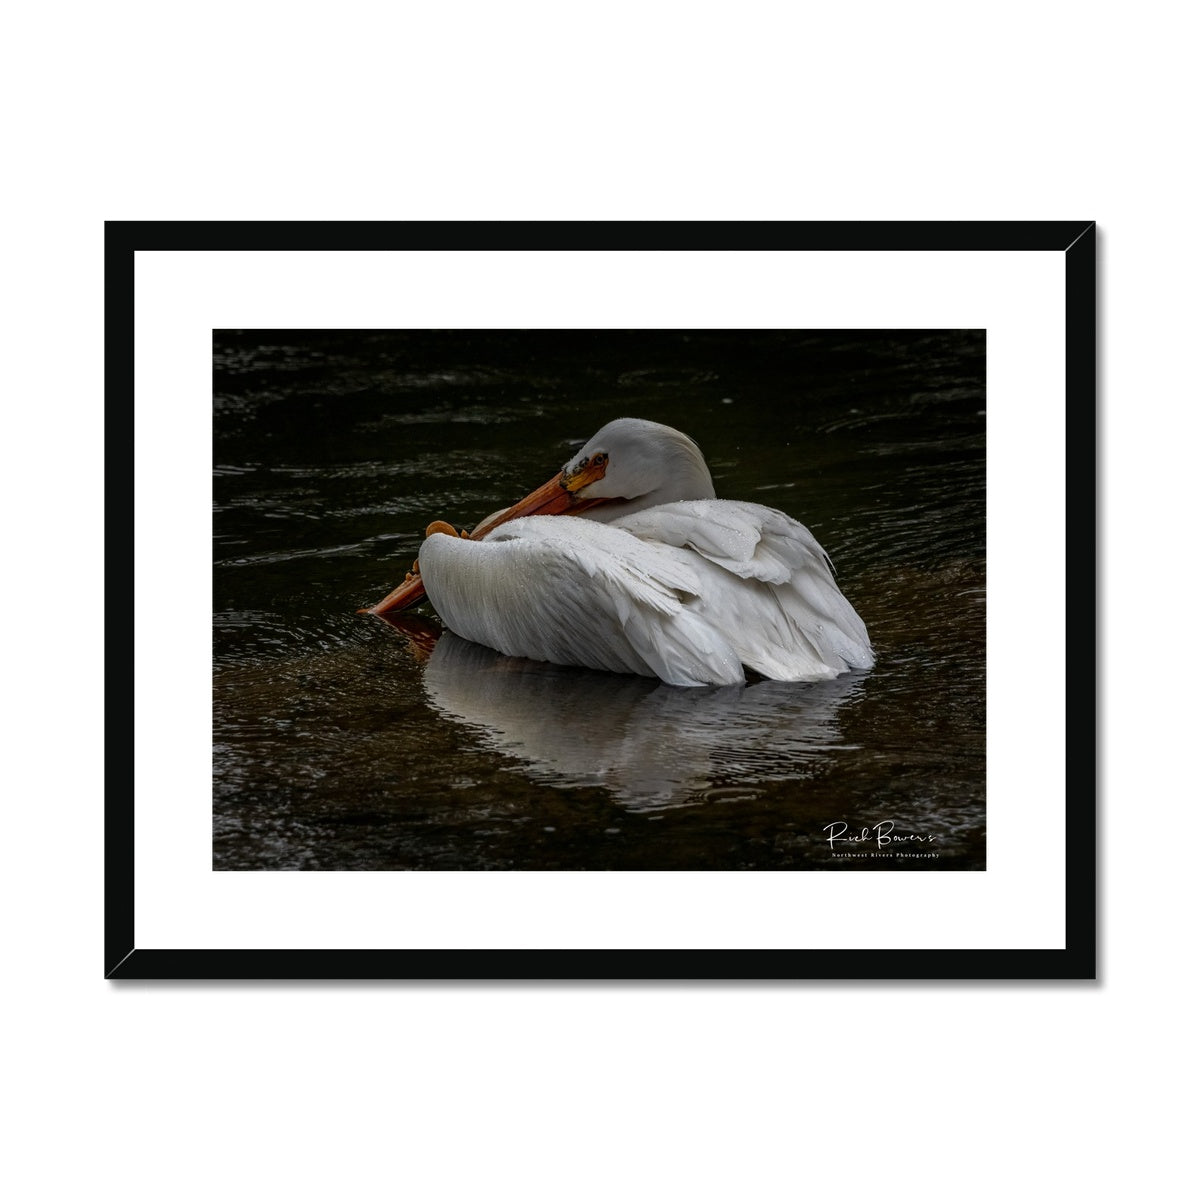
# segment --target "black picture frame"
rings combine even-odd
[[[112,222],[105,225],[105,337],[107,554],[105,840],[105,976],[114,979],[675,980],[1088,980],[1096,976],[1096,224],[1092,222],[396,222]],[[134,444],[134,347],[135,253],[146,250],[246,251],[497,250],[713,250],[1062,252],[1065,261],[1066,581],[1066,734],[1065,945],[1059,949],[767,949],[543,950],[275,949],[139,949],[134,942],[134,712],[133,479],[116,461],[117,449]]]

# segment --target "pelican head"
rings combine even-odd
[[[585,514],[592,519],[605,521],[653,506],[684,500],[707,499],[716,497],[711,476],[699,448],[691,438],[668,426],[640,419],[622,418],[603,426],[563,468],[559,485],[577,499],[590,505]]]

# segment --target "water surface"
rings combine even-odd
[[[214,866],[218,869],[982,869],[985,863],[985,343],[983,331],[554,332],[217,331],[214,337]],[[540,485],[601,425],[617,416],[640,416],[682,428],[705,450],[719,496],[778,507],[809,526],[835,561],[840,585],[866,622],[879,658],[875,670],[820,684],[755,683],[737,688],[676,689],[651,680],[510,660],[443,632],[428,606],[395,624],[355,613],[399,583],[435,517],[466,526]],[[828,845],[830,822],[856,832],[884,822],[933,841]]]

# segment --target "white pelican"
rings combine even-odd
[[[836,585],[828,557],[808,529],[779,511],[751,503],[717,500],[705,459],[691,438],[662,424],[626,417],[606,424],[546,485],[461,537],[442,521],[431,525],[419,553],[419,572],[366,612],[381,614],[429,598],[446,625],[458,635],[508,655],[566,665],[652,676],[680,686],[744,684],[746,667],[772,680],[815,681],[870,667],[875,660],[864,624]]]

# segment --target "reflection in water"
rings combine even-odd
[[[422,678],[428,698],[443,714],[479,732],[484,745],[519,760],[533,777],[553,784],[603,786],[629,811],[644,811],[750,795],[756,783],[809,777],[827,753],[842,747],[836,714],[861,687],[863,675],[848,675],[832,681],[804,684],[769,681],[727,687],[679,688],[640,677],[583,670],[510,658],[446,632],[436,643]]]

